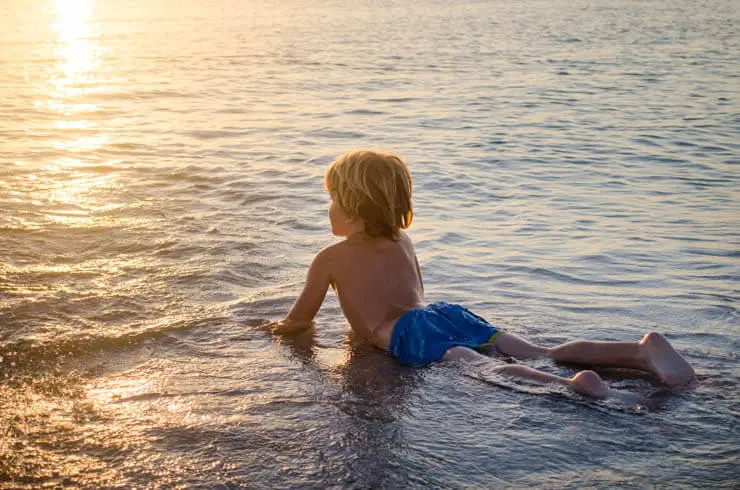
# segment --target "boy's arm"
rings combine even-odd
[[[332,279],[330,272],[330,254],[328,249],[324,249],[317,254],[309,268],[303,290],[296,300],[285,319],[277,323],[271,330],[275,333],[288,333],[297,332],[309,328],[323,301]]]

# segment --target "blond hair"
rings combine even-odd
[[[340,156],[325,171],[325,188],[332,194],[335,201],[348,216],[362,218],[365,224],[365,231],[369,236],[396,239],[400,230],[407,228],[411,225],[413,214],[411,199],[412,191],[411,175],[406,165],[398,156],[365,150],[348,153]]]

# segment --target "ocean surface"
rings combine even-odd
[[[738,488],[740,480],[740,30],[740,3],[730,0],[520,0],[243,0],[4,0],[0,16],[0,488]],[[332,243],[322,171],[337,155],[360,147],[396,152],[407,161],[414,178],[415,219],[411,229],[426,285],[426,300],[460,302],[498,326],[548,346],[572,339],[639,340],[646,331],[661,331],[697,370],[696,380],[677,393],[636,372],[598,370],[614,387],[639,393],[642,402],[592,401],[558,388],[508,380],[456,364],[407,369],[351,333],[331,292],[311,333],[295,338],[273,338],[263,326],[284,316],[303,283],[307,267],[317,250]],[[537,360],[527,364],[565,377],[578,367]]]

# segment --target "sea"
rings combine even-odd
[[[225,489],[738,488],[740,483],[740,2],[731,0],[3,0],[0,21],[0,488]],[[558,388],[498,377],[484,367],[438,363],[422,368],[405,367],[351,332],[331,291],[309,332],[298,336],[273,337],[265,326],[284,317],[303,284],[308,265],[319,250],[341,239],[330,235],[323,171],[338,155],[360,148],[395,152],[407,162],[413,177],[415,216],[408,235],[414,240],[429,301],[459,302],[498,327],[548,347],[574,339],[639,341],[647,331],[661,332],[696,369],[696,378],[685,388],[670,390],[643,372],[596,368],[613,388],[637,393],[636,400],[591,400]],[[581,367],[492,356],[492,363],[516,362],[565,377]]]

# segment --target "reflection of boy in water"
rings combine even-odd
[[[580,393],[601,398],[608,396],[611,391],[594,371],[582,371],[568,379],[520,365],[503,364],[478,352],[478,347],[489,346],[500,353],[517,358],[547,357],[563,362],[637,369],[651,373],[670,386],[682,386],[694,376],[693,370],[660,333],[647,333],[640,342],[615,342],[573,341],[549,348],[532,344],[513,334],[497,329],[462,306],[444,303],[425,305],[422,279],[412,242],[402,230],[409,227],[412,221],[411,176],[405,164],[396,156],[368,151],[359,151],[340,156],[327,168],[324,184],[332,199],[328,211],[333,234],[347,239],[319,251],[309,268],[305,286],[285,319],[273,326],[274,333],[297,332],[310,327],[330,285],[337,291],[342,309],[353,330],[405,364],[422,365],[441,360],[463,360],[492,364],[496,372],[537,382],[560,384]]]

